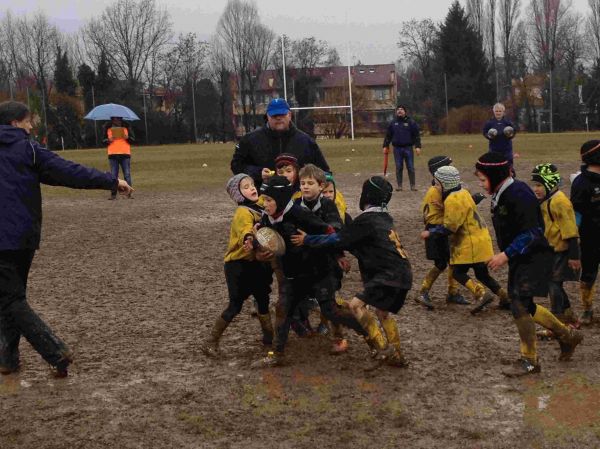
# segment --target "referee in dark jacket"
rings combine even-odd
[[[231,163],[231,169],[234,174],[245,173],[251,176],[258,187],[271,176],[270,172],[275,170],[275,158],[284,152],[294,155],[298,160],[299,167],[312,163],[326,172],[331,171],[317,143],[308,135],[295,127],[291,120],[291,112],[288,104],[282,97],[271,100],[267,108],[267,123],[262,127],[243,136],[236,146]]]
[[[67,368],[72,361],[72,356],[66,345],[55,335],[49,327],[30,307],[26,299],[27,279],[35,251],[39,248],[42,217],[41,184],[84,189],[117,189],[125,195],[133,191],[125,181],[116,179],[112,175],[65,160],[30,139],[29,134],[32,128],[30,112],[24,104],[12,101],[0,103],[0,374],[8,374],[16,371],[20,368],[19,353],[20,336],[24,336],[39,354],[52,366],[57,377],[67,377]]]
[[[406,107],[402,105],[398,105],[396,112],[396,117],[389,125],[384,139],[383,148],[384,154],[389,154],[389,144],[393,144],[394,156],[396,170],[397,186],[396,190],[401,192],[403,180],[403,166],[405,162],[408,171],[411,191],[416,191],[413,146],[418,156],[420,155],[421,149],[420,131],[416,122],[407,115]]]

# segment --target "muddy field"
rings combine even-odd
[[[22,341],[22,372],[0,378],[0,448],[276,448],[398,448],[515,448],[600,447],[600,327],[585,329],[585,340],[569,363],[559,363],[557,342],[539,342],[542,374],[515,381],[500,374],[505,363],[518,357],[518,336],[509,313],[491,310],[473,318],[464,307],[444,304],[445,280],[439,280],[434,290],[435,311],[428,311],[409,299],[397,318],[410,368],[387,368],[366,372],[367,346],[349,331],[350,351],[336,358],[328,354],[330,342],[324,335],[302,340],[292,334],[287,351],[291,365],[270,370],[251,370],[248,365],[266,352],[259,342],[259,325],[248,304],[223,336],[221,360],[207,360],[197,346],[227,302],[221,262],[228,235],[229,220],[234,208],[222,188],[182,193],[137,193],[135,200],[108,201],[104,192],[85,192],[73,198],[46,199],[43,245],[34,262],[29,285],[30,303],[74,350],[77,358],[66,380],[54,380],[40,357]],[[390,209],[412,261],[416,288],[431,264],[424,259],[424,248],[417,235],[422,227],[419,205],[429,179],[423,171],[417,173],[420,192],[395,192]],[[367,174],[341,176],[337,181],[348,200],[351,215],[357,213],[358,188]],[[346,297],[360,289],[356,262],[342,289]],[[568,286],[576,310],[581,310],[574,284]],[[479,206],[489,224],[489,199]],[[468,170],[464,176],[472,187],[476,184]],[[496,275],[505,283],[506,269]]]

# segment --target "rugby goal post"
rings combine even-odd
[[[354,122],[353,118],[352,95],[351,68],[349,64],[347,65],[349,96],[349,105],[318,106],[306,107],[290,107],[291,111],[306,110],[340,109],[348,109],[350,113],[350,120],[351,140],[354,140]],[[284,35],[281,36],[282,56],[282,69],[283,75],[284,97],[287,103],[287,88],[285,64],[285,46]]]

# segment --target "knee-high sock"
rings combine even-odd
[[[594,289],[594,284],[585,282],[580,282],[581,296],[581,300],[585,310],[592,310],[593,299]]]
[[[399,332],[397,324],[393,317],[390,314],[386,319],[382,320],[381,323],[387,338],[388,344],[394,348],[397,352],[401,352],[400,339]]]
[[[455,279],[453,275],[453,271],[451,266],[449,266],[448,271],[448,295],[454,295],[458,294],[459,290],[459,282]]]
[[[465,286],[473,295],[476,300],[479,300],[484,296],[485,292],[485,287],[480,283],[471,279],[469,279],[465,284]]]
[[[519,333],[520,341],[520,351],[522,357],[534,363],[537,363],[537,344],[535,330],[535,323],[530,315],[524,315],[515,319],[515,323]]]
[[[372,313],[365,309],[364,309],[358,320],[361,325],[368,334],[367,341],[370,347],[378,350],[382,350],[387,347],[387,343],[378,325],[376,317]]]
[[[429,291],[434,283],[442,272],[441,270],[434,266],[429,271],[425,277],[422,283],[421,290],[421,292],[425,292]]]
[[[538,324],[552,331],[559,339],[564,337],[568,335],[569,331],[568,327],[564,324],[553,314],[549,310],[542,306],[536,303],[536,310],[533,316],[533,320]]]

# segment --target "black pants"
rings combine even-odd
[[[271,292],[272,272],[270,265],[263,263],[251,261],[237,260],[224,263],[224,268],[229,297],[229,303],[227,307],[223,312],[221,316],[225,321],[230,322],[239,314],[242,308],[244,302],[251,294],[256,300],[259,314],[263,315],[269,312],[269,293]]]
[[[320,279],[308,279],[304,278],[296,279],[284,278],[279,287],[279,298],[276,309],[275,335],[273,346],[276,352],[283,352],[288,338],[291,319],[294,311],[299,303],[306,298],[313,297],[317,299],[322,314],[334,324],[341,324],[354,330],[361,335],[367,335],[360,324],[349,310],[340,308],[335,301],[335,286],[336,282],[333,276],[326,276]]]
[[[26,299],[26,291],[28,275],[34,255],[34,250],[20,250],[18,251],[0,251],[0,364],[8,368],[16,368],[19,364],[19,345],[20,337],[24,336],[34,348],[49,364],[56,366],[63,358],[68,347],[56,336],[48,326],[30,307]]]
[[[486,264],[482,262],[478,263],[470,264],[460,264],[452,265],[453,273],[453,277],[464,286],[470,278],[467,273],[472,268],[477,279],[478,280],[495,294],[497,294],[501,288],[498,282],[490,275]]]
[[[596,280],[600,263],[600,239],[585,239],[588,241],[581,241],[581,262],[582,268],[581,277],[581,281],[592,285]]]

